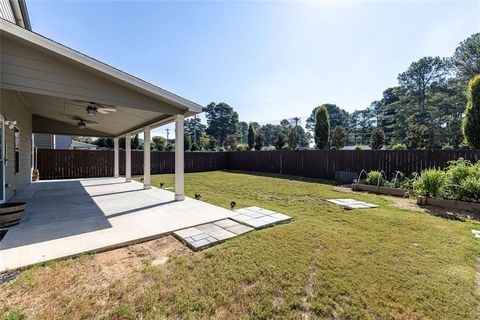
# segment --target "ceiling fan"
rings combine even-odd
[[[115,112],[117,111],[116,107],[107,105],[105,105],[93,102],[87,102],[78,100],[74,100],[73,99],[74,103],[66,103],[66,105],[69,104],[77,108],[80,108],[85,109],[88,115],[93,116],[97,114],[97,112],[102,114],[106,114],[110,112]]]
[[[79,117],[71,117],[70,120],[71,118],[70,124],[77,126],[80,129],[84,129],[89,127],[98,125],[98,123],[94,121],[86,120]]]
[[[94,115],[98,112],[104,114],[106,114],[110,112],[116,112],[117,110],[116,108],[112,106],[102,105],[92,102],[89,102],[88,106],[86,108],[88,115]]]

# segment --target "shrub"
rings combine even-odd
[[[401,143],[398,143],[393,145],[389,148],[392,150],[406,150],[407,148],[405,144]]]
[[[236,150],[238,142],[237,141],[236,135],[232,135],[234,134],[230,135],[227,135],[224,141],[224,145],[225,149],[231,151]]]
[[[287,142],[287,138],[285,134],[283,133],[279,133],[274,143],[275,147],[277,150],[281,150],[286,146]]]
[[[463,132],[466,142],[473,148],[480,148],[480,75],[478,75],[473,78],[470,81],[467,88],[467,92],[468,102],[466,107],[465,116],[463,124]]]
[[[420,178],[413,183],[414,189],[417,195],[431,197],[438,197],[443,195],[443,191],[447,180],[445,171],[434,169],[430,169],[422,171]]]
[[[446,144],[442,146],[442,150],[453,150],[454,148],[454,147],[448,144]]]
[[[467,196],[463,187],[463,183],[468,176],[473,172],[473,168],[471,162],[460,157],[459,159],[447,162],[449,165],[446,172],[447,184],[445,191],[445,196],[452,199],[457,199],[457,200],[466,198]]]
[[[260,151],[262,148],[264,144],[264,135],[262,131],[259,131],[256,135],[254,141],[254,146],[255,150]]]
[[[385,136],[384,132],[382,129],[378,128],[374,128],[372,132],[372,133],[370,141],[370,146],[372,149],[373,150],[378,150],[382,148],[384,144]]]
[[[367,174],[367,178],[366,180],[367,184],[372,185],[384,186],[386,182],[381,172],[377,171],[371,171]]]
[[[354,149],[354,150],[359,151],[363,150],[362,149],[362,146],[358,145],[356,145]]]
[[[248,145],[246,144],[238,144],[236,148],[237,151],[244,151],[248,150]]]
[[[469,176],[463,181],[462,185],[462,189],[465,197],[471,200],[474,200],[479,201],[480,199],[480,178],[473,176]]]

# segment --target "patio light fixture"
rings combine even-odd
[[[17,122],[15,119],[14,121],[10,120],[9,121],[5,121],[5,125],[7,125],[9,129],[13,129],[17,124]]]

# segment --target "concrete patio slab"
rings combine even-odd
[[[372,208],[376,208],[379,206],[377,205],[360,201],[352,199],[326,199],[328,202],[340,205],[341,206],[346,209],[353,209]]]
[[[266,209],[261,208],[257,207],[249,207],[236,210],[235,211],[236,214],[229,218],[251,227],[258,229],[273,226],[273,225],[290,221],[293,219],[289,216]]]
[[[60,258],[75,256],[88,252],[96,252],[156,238],[179,230],[225,219],[233,215],[232,211],[189,198],[179,202],[174,201],[172,192],[155,188],[144,190],[142,184],[134,181],[125,183],[123,178],[98,178],[94,179],[58,180],[34,182],[14,197],[11,201],[27,201],[27,208],[20,224],[10,228],[0,243],[0,272]]]

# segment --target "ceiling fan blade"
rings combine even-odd
[[[109,112],[101,108],[98,109],[96,111],[102,114],[106,114]]]
[[[106,107],[108,106],[102,106],[97,109],[97,110],[101,112],[101,111],[108,112],[115,112],[118,110],[114,107],[110,106]]]

